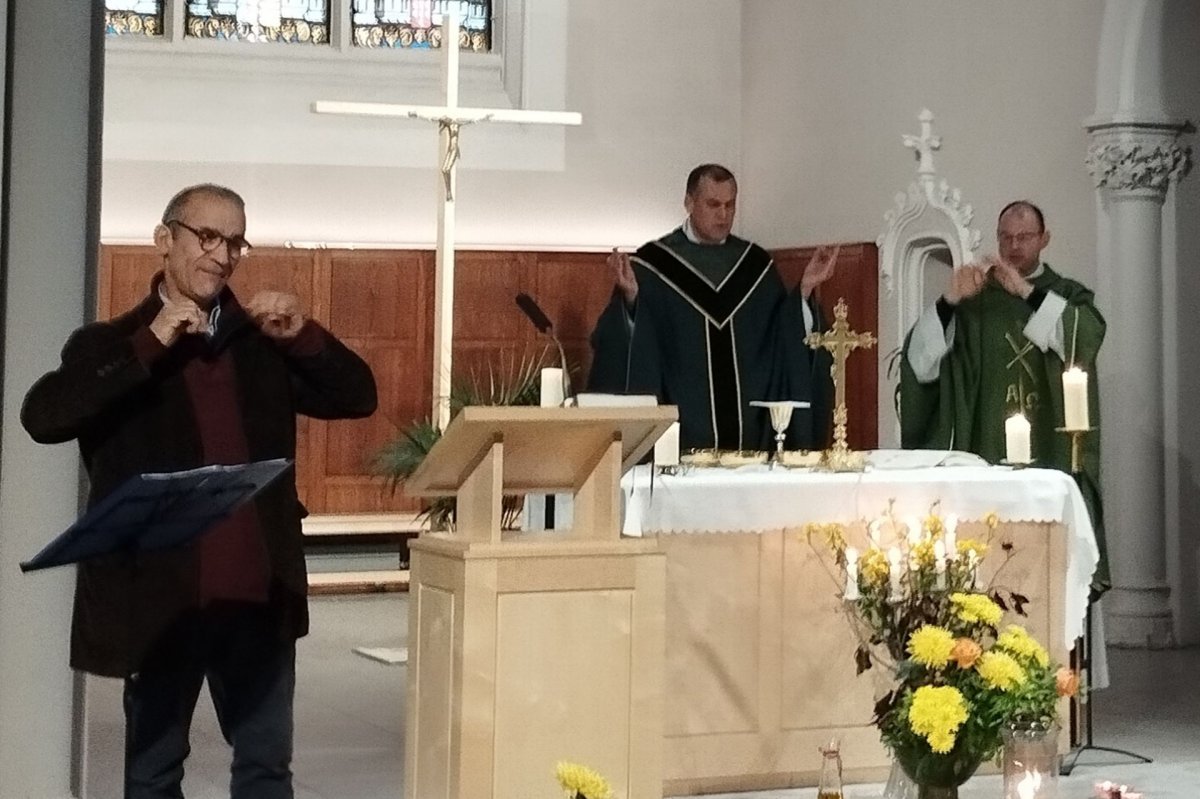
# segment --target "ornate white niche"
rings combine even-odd
[[[899,446],[899,423],[895,409],[896,387],[899,379],[897,358],[904,337],[922,312],[945,288],[949,270],[973,259],[981,240],[980,232],[970,227],[974,213],[971,205],[964,202],[960,191],[936,174],[932,154],[941,148],[941,137],[932,133],[933,114],[927,108],[920,113],[921,131],[919,135],[904,134],[903,145],[914,150],[918,160],[917,177],[905,190],[895,195],[894,206],[884,214],[884,228],[877,240],[882,288],[879,311],[880,368],[879,425],[881,447]]]

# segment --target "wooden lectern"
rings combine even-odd
[[[455,532],[424,534],[411,547],[405,799],[526,799],[559,794],[553,771],[558,760],[577,761],[606,775],[619,797],[661,797],[665,562],[655,539],[620,539],[620,476],[646,453],[677,416],[675,407],[605,408],[467,407],[458,414],[405,487],[410,495],[458,497]],[[574,523],[570,531],[508,532],[501,529],[501,497],[526,492],[575,494]]]

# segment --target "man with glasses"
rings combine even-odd
[[[1059,275],[1040,259],[1051,238],[1041,209],[1024,199],[1005,206],[998,218],[999,255],[953,269],[946,292],[919,318],[905,341],[901,369],[901,411],[902,445],[907,448],[957,449],[974,452],[995,463],[1006,456],[1005,419],[1021,411],[1030,423],[1032,453],[1037,465],[1071,471],[1071,438],[1055,430],[1064,425],[1062,372],[1073,365],[1089,373],[1088,396],[1091,426],[1100,424],[1095,360],[1105,334],[1105,322],[1094,303],[1094,294],[1076,281]],[[1082,473],[1077,476],[1104,554],[1099,472],[1099,435],[1084,436]],[[1093,578],[1093,590],[1102,591],[1110,587],[1104,558]]]
[[[153,238],[164,265],[143,301],[126,314],[81,328],[68,339],[58,368],[39,379],[26,396],[21,420],[34,439],[45,444],[77,439],[90,477],[90,507],[135,474],[295,456],[296,413],[324,419],[367,417],[376,408],[376,383],[366,363],[315,322],[306,318],[296,296],[264,291],[242,306],[226,284],[248,249],[243,199],[230,189],[205,183],[182,190],[169,202]],[[110,555],[85,562],[78,569],[71,644],[71,666],[99,675],[125,679],[126,798],[180,797],[192,713],[206,679],[223,735],[233,748],[231,799],[280,799],[293,796],[290,772],[296,639],[307,632],[307,586],[300,523],[302,512],[293,475],[280,479],[186,547],[167,551]]]

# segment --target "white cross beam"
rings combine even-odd
[[[580,125],[583,119],[579,113],[462,107],[458,105],[460,5],[456,1],[447,4],[442,23],[442,49],[444,57],[444,74],[445,104],[440,106],[402,105],[358,102],[318,101],[312,104],[315,113],[419,119],[438,123],[440,135],[439,164],[442,179],[439,191],[435,286],[433,390],[432,418],[440,429],[445,429],[450,419],[453,301],[455,256],[455,209],[456,169],[459,156],[459,134],[461,126],[481,122],[502,122],[528,124]]]

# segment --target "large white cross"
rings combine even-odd
[[[428,106],[332,101],[316,101],[311,108],[316,113],[421,119],[438,123],[440,133],[439,162],[442,177],[439,189],[435,291],[433,386],[433,418],[440,429],[445,430],[450,417],[453,303],[455,254],[455,207],[456,169],[459,156],[459,134],[461,126],[481,122],[505,122],[531,124],[579,125],[583,121],[580,113],[459,107],[458,102],[459,72],[460,7],[458,2],[447,3],[442,22],[443,79],[446,103],[442,106]]]

